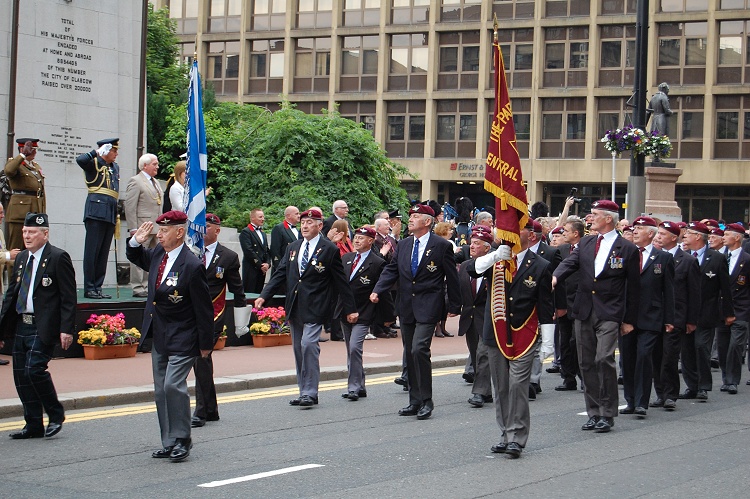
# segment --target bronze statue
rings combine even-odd
[[[647,109],[647,118],[653,114],[653,120],[650,131],[656,131],[663,135],[669,135],[668,118],[674,113],[670,108],[668,95],[669,91],[669,85],[665,82],[658,85],[658,92],[652,98]]]

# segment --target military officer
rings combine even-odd
[[[44,186],[44,177],[40,165],[34,161],[37,152],[39,139],[33,138],[20,138],[16,140],[19,150],[19,154],[7,162],[4,169],[11,191],[11,197],[7,209],[7,222],[8,227],[7,242],[7,248],[22,250],[24,247],[22,232],[23,224],[27,213],[46,213],[46,198]]]
[[[119,167],[115,160],[118,154],[119,138],[111,138],[97,141],[98,149],[82,154],[75,160],[84,171],[86,185],[88,190],[83,219],[86,230],[83,259],[84,285],[84,296],[93,299],[110,299],[111,295],[102,294],[102,287],[106,273],[108,257],[113,236],[118,219],[117,204],[119,197]]]
[[[245,292],[252,293],[260,293],[264,286],[266,274],[270,267],[271,261],[271,254],[268,247],[268,238],[262,229],[265,219],[263,211],[257,208],[250,211],[250,223],[240,232],[239,239],[240,245],[243,253],[242,272],[242,279],[244,284]]]

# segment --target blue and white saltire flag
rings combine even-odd
[[[190,75],[190,81],[188,107],[187,148],[187,163],[185,189],[186,209],[188,220],[188,243],[192,249],[202,255],[204,251],[204,237],[206,230],[206,200],[205,195],[207,183],[207,152],[204,119],[202,105],[202,92],[200,76],[196,59],[194,60]]]

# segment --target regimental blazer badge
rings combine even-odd
[[[52,284],[52,280],[49,276],[45,274],[42,278],[42,280],[41,282],[43,287],[47,287],[51,285]]]
[[[425,267],[430,273],[434,272],[437,270],[437,266],[434,263],[434,261],[430,261],[430,264]]]
[[[370,284],[371,280],[366,276],[362,276],[359,278],[360,282],[364,285],[366,285]]]
[[[325,272],[326,268],[321,262],[313,262],[313,268],[319,273]]]
[[[183,300],[184,296],[179,295],[178,291],[176,290],[175,290],[172,295],[168,295],[168,299],[173,303],[175,304],[179,303]]]
[[[710,279],[716,276],[712,271],[710,271],[704,274]]]
[[[739,275],[737,279],[737,284],[739,285],[743,285],[743,287],[746,283],[746,276],[744,275]]]
[[[523,281],[524,285],[529,288],[533,288],[537,286],[537,282],[535,280],[534,282],[533,276],[529,276],[528,278]]]

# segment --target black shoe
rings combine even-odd
[[[560,368],[558,365],[554,365],[554,363],[552,366],[546,369],[546,372],[551,373],[560,373]]]
[[[643,407],[636,407],[634,411],[635,414],[639,417],[645,417],[647,414],[647,409]]]
[[[536,397],[537,393],[533,386],[529,385],[529,392],[528,390],[529,396],[529,400],[536,400]]]
[[[136,293],[132,293],[134,294],[132,296],[135,298],[147,298],[148,294],[147,292],[140,292]]]
[[[430,418],[433,410],[433,406],[431,402],[422,405],[419,410],[417,414],[417,420],[425,420]]]
[[[299,399],[299,407],[303,408],[307,408],[311,407],[316,404],[317,404],[317,399],[307,395],[302,395]]]
[[[185,460],[189,456],[192,446],[192,442],[190,438],[185,439],[179,439],[173,448],[169,456],[171,462],[179,462]]]
[[[706,390],[698,390],[698,391],[695,397],[698,400],[703,401],[707,401],[708,397],[707,392]]]
[[[650,407],[656,407],[656,408],[660,407],[664,407],[664,400],[660,398],[658,398],[649,403]]]
[[[689,389],[686,389],[683,393],[679,394],[678,398],[681,399],[695,399],[697,395],[697,392]]]
[[[319,342],[326,342],[330,340],[327,338],[325,338],[321,336],[319,339]]]
[[[555,387],[556,392],[557,391],[576,391],[577,389],[577,383],[575,382],[563,382],[562,384]]]
[[[90,299],[102,299],[102,295],[99,293],[95,291],[87,291],[84,293],[84,297]]]
[[[59,422],[49,422],[47,429],[45,431],[44,436],[47,437],[51,437],[55,435],[60,432],[63,422],[61,421]]]
[[[352,391],[351,391],[344,394],[342,394],[342,398],[345,398],[351,401],[356,401],[360,398],[358,392]]]
[[[539,383],[530,383],[530,386],[534,388],[534,389],[537,394],[542,392],[542,389]]]
[[[173,447],[165,447],[152,453],[152,458],[169,458],[172,451]]]
[[[595,428],[595,432],[600,433],[604,433],[609,432],[614,425],[614,418],[608,417],[601,417],[596,424]]]
[[[363,389],[356,392],[349,392],[343,393],[342,392],[341,397],[347,399],[347,398],[351,399],[352,394],[356,395],[356,398],[352,400],[356,400],[360,398],[366,398],[367,396],[367,390]]]
[[[727,392],[728,390],[728,385],[724,384],[722,384],[720,388],[720,392]]]
[[[496,453],[505,453],[508,445],[506,442],[500,442],[497,444],[492,446],[491,448],[491,452]]]
[[[624,383],[623,378],[622,376],[618,376],[617,381],[618,385],[623,385]]]
[[[420,406],[419,406],[415,404],[412,404],[399,410],[398,415],[401,416],[416,416],[420,410]]]
[[[720,367],[719,360],[715,359],[711,359],[710,362],[711,369],[712,368],[718,369]]]
[[[747,382],[746,380],[746,385],[750,385],[750,380],[748,380]]]
[[[521,456],[522,449],[517,443],[512,442],[507,445],[505,452],[506,456],[510,459],[516,459]]]
[[[408,383],[406,379],[403,377],[398,377],[394,379],[394,383],[396,383],[396,384],[404,387],[408,387]]]
[[[9,365],[10,362],[9,361],[4,359],[0,359],[0,365]]]
[[[474,407],[479,408],[483,407],[484,403],[484,398],[482,395],[478,394],[473,394],[473,395],[468,401],[469,404]]]
[[[585,431],[594,430],[596,426],[597,423],[599,422],[600,418],[599,416],[591,416],[587,422],[583,425],[582,425],[581,429]]]
[[[467,372],[463,373],[462,377],[467,383],[472,384],[474,383],[475,375],[472,373],[465,373]]]
[[[112,299],[112,295],[101,293],[103,292],[99,291],[99,298],[102,299]]]
[[[31,431],[26,426],[18,432],[13,433],[9,434],[9,438],[18,440],[22,439],[41,438],[45,437],[45,432],[43,428],[36,431]]]
[[[635,411],[634,407],[629,405],[626,406],[626,407],[619,410],[619,414],[633,414]]]
[[[210,415],[206,417],[206,421],[210,422],[219,421],[220,419],[219,415],[217,414],[213,415]]]
[[[197,428],[202,427],[206,424],[206,420],[198,418],[192,418],[191,423],[191,427],[193,428]]]
[[[666,399],[663,406],[665,410],[670,411],[675,410],[676,408],[676,401],[672,399]]]
[[[450,333],[449,332],[444,330],[443,332],[443,336],[448,337],[454,337],[454,334]]]
[[[344,338],[342,337],[333,337],[329,339],[332,341],[338,341],[343,342],[344,340]]]
[[[737,394],[738,392],[737,385],[728,385],[727,389],[727,393],[732,394]]]

